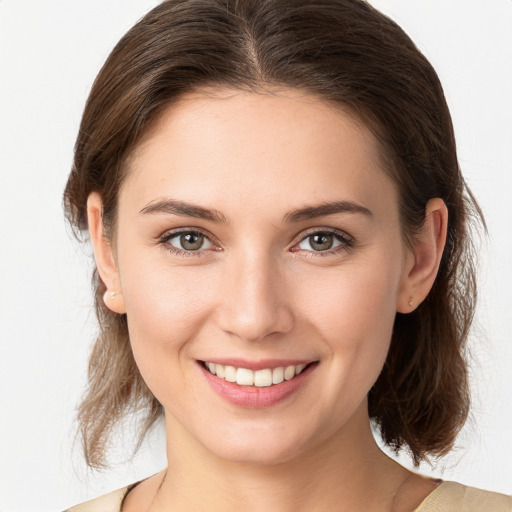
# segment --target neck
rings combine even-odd
[[[206,507],[210,512],[224,512],[239,511],[241,504],[246,512],[265,510],[269,512],[305,511],[362,510],[391,510],[394,492],[403,480],[406,471],[382,453],[376,444],[370,429],[366,408],[361,407],[361,412],[340,432],[336,432],[320,443],[307,449],[287,460],[267,464],[230,461],[219,457],[199,443],[184,430],[175,419],[167,417],[168,474],[155,501],[155,510],[201,510]]]

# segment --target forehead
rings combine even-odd
[[[302,202],[339,200],[341,194],[359,202],[373,202],[387,189],[392,200],[396,199],[395,188],[383,169],[377,140],[361,122],[338,107],[303,91],[286,89],[263,93],[227,90],[199,92],[183,96],[163,113],[134,152],[130,161],[129,174],[123,186],[120,197],[142,206],[158,197],[166,194],[217,208],[220,200],[228,208],[233,202],[257,208],[263,199],[275,206],[292,207]]]

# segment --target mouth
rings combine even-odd
[[[307,386],[315,369],[319,365],[319,361],[289,360],[271,360],[254,362],[236,359],[225,360],[221,362],[205,361],[197,361],[197,366],[209,387],[221,398],[232,405],[248,409],[257,409],[271,407],[283,402],[295,395]]]
[[[256,370],[252,370],[244,367],[238,367],[205,361],[199,361],[209,373],[229,383],[235,383],[240,386],[260,388],[276,386],[286,381],[290,381],[294,379],[304,371],[313,365],[319,364],[317,360],[309,363],[291,364],[283,366],[264,368]]]

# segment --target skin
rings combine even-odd
[[[435,279],[446,237],[447,210],[440,198],[429,201],[424,229],[412,247],[405,245],[398,212],[398,191],[380,163],[378,142],[360,122],[313,96],[291,89],[268,94],[228,91],[188,94],[164,113],[133,154],[128,175],[120,191],[116,236],[110,243],[103,235],[100,195],[91,193],[88,203],[89,228],[100,275],[108,289],[104,299],[110,310],[127,315],[132,349],[143,378],[165,409],[169,473],[152,504],[153,498],[163,478],[163,472],[139,484],[128,496],[123,510],[202,510],[233,510],[306,511],[358,510],[413,510],[436,484],[404,469],[379,451],[370,431],[366,397],[384,365],[396,312],[409,313],[426,297]],[[214,393],[198,370],[197,361],[224,357],[306,359],[320,362],[299,390],[284,401],[264,409],[244,409],[229,403]],[[161,212],[147,213],[147,205],[170,198],[220,212],[225,222]],[[287,212],[332,201],[348,201],[370,210],[370,214],[350,211],[289,222]],[[204,245],[187,255],[170,252],[181,244],[179,236],[170,237],[169,232],[188,229],[206,234]],[[344,235],[334,251],[314,250],[310,234],[335,230]]]

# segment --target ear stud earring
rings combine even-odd
[[[414,306],[412,297],[411,297],[408,304],[410,308],[413,308]]]
[[[123,296],[122,292],[118,291],[110,291],[106,289],[103,295],[103,303],[106,307],[106,308],[115,313],[120,314],[125,314],[125,308]]]

